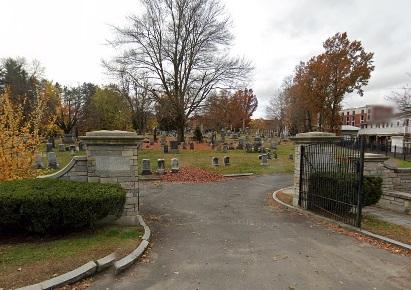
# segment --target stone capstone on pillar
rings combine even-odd
[[[87,179],[89,182],[112,183],[118,184],[126,190],[126,201],[123,216],[133,216],[138,213],[137,196],[136,190],[138,181],[137,166],[138,166],[137,151],[138,146],[142,139],[135,132],[121,131],[109,131],[104,130],[100,131],[87,132],[85,136],[79,138],[86,145],[87,163]]]

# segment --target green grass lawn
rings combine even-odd
[[[392,158],[391,159],[398,168],[411,168],[411,162],[409,161],[404,160],[400,159],[396,159]]]
[[[271,174],[276,173],[289,173],[293,172],[294,161],[288,159],[289,154],[294,152],[294,145],[290,143],[285,143],[278,146],[277,152],[278,156],[278,159],[268,160],[268,166],[261,166],[258,157],[259,153],[247,153],[243,150],[230,150],[226,153],[209,150],[197,150],[192,151],[188,150],[180,150],[180,153],[174,154],[164,154],[162,150],[156,149],[143,149],[139,151],[139,156],[140,164],[142,159],[150,159],[152,170],[156,170],[156,165],[157,159],[164,158],[166,163],[166,169],[169,170],[171,165],[171,159],[175,157],[179,160],[180,167],[197,167],[224,174],[237,173]],[[219,158],[220,167],[213,167],[211,164],[211,160],[214,156]],[[229,156],[231,165],[226,167],[223,166],[223,156]]]
[[[230,150],[226,153],[209,150],[180,150],[180,153],[174,154],[164,154],[162,150],[158,149],[143,149],[139,150],[139,154],[140,166],[142,159],[151,159],[152,170],[155,171],[157,159],[163,158],[166,162],[166,167],[168,171],[171,166],[171,159],[175,157],[179,159],[180,167],[197,167],[223,174],[238,173],[270,174],[279,173],[289,173],[293,172],[294,161],[288,159],[289,154],[294,152],[294,144],[290,143],[283,143],[277,146],[278,159],[268,160],[268,166],[261,166],[258,157],[259,153],[247,153],[243,150]],[[68,152],[60,152],[56,151],[57,160],[60,166],[59,169],[49,169],[49,168],[37,170],[37,175],[43,175],[50,174],[64,168],[70,161],[74,157]],[[220,167],[215,167],[211,166],[211,158],[215,156],[220,158]],[[227,167],[221,166],[223,163],[223,156],[230,156],[230,161],[231,165]],[[75,153],[78,156],[85,155],[85,151]],[[47,165],[47,157],[42,158],[46,167]]]
[[[137,227],[104,226],[97,229],[84,231],[53,239],[49,238],[46,239],[21,237],[5,238],[0,239],[0,273],[0,288],[9,289],[43,281],[50,278],[54,275],[58,275],[71,270],[91,260],[95,260],[111,253],[116,252],[119,257],[126,255],[134,249],[138,244],[143,233],[142,228]]]
[[[54,150],[56,154],[57,161],[59,164],[59,168],[55,169],[49,168],[47,167],[48,163],[48,161],[47,154],[43,152],[44,153],[43,162],[43,163],[46,168],[44,169],[38,169],[37,171],[37,175],[47,175],[58,171],[63,168],[72,160],[73,156],[69,151],[61,152],[58,151],[58,149],[54,149]],[[79,151],[81,152],[76,152],[74,156],[82,156],[86,155],[86,151]]]

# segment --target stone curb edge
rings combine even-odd
[[[114,266],[116,275],[117,274],[123,271],[133,264],[144,252],[147,249],[151,235],[151,230],[146,224],[143,218],[139,215],[136,216],[140,225],[144,227],[144,234],[140,243],[136,249],[122,259],[115,261],[115,253],[112,253],[95,261],[91,261],[71,271],[53,278],[31,285],[15,289],[18,290],[44,290],[53,289],[58,287],[76,282],[82,279],[93,275],[107,269],[112,266]]]
[[[137,218],[140,225],[144,227],[144,234],[140,243],[137,248],[130,253],[126,256],[119,260],[114,263],[115,273],[116,274],[118,274],[128,268],[140,258],[148,247],[150,238],[151,238],[151,230],[146,224],[144,220],[141,215],[137,215]]]
[[[253,173],[236,173],[238,174],[234,173],[236,174],[226,174],[222,176],[225,177],[243,177],[252,176],[255,174]]]
[[[294,210],[300,212],[308,214],[322,219],[346,229],[360,233],[373,238],[378,239],[385,242],[390,243],[397,246],[411,251],[411,245],[395,240],[389,238],[384,236],[378,235],[362,229],[358,229],[358,228],[345,224],[339,222],[316,214],[299,208],[293,206],[285,203],[278,199],[277,194],[278,192],[291,187],[286,187],[280,189],[273,192],[272,197],[276,202],[286,207]]]

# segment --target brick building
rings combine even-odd
[[[348,125],[353,126],[361,128],[367,128],[369,123],[373,123],[379,120],[383,120],[392,117],[394,113],[394,109],[390,106],[380,105],[367,105],[362,107],[352,108],[345,109],[340,112],[342,119],[342,125]]]

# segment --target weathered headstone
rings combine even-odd
[[[52,152],[53,151],[53,147],[52,143],[46,143],[46,152]]]
[[[81,151],[85,151],[86,149],[85,143],[80,141],[79,144],[79,150]]]
[[[261,166],[267,166],[268,164],[268,158],[267,154],[262,154],[261,157]]]
[[[170,146],[171,152],[176,153],[178,153],[178,146],[179,142],[177,141],[170,141]]]
[[[223,152],[226,153],[227,153],[228,149],[228,145],[224,144],[223,147]]]
[[[246,151],[247,153],[251,153],[253,150],[253,148],[251,144],[249,143],[244,144],[246,145],[245,148],[246,146]]]
[[[43,159],[41,154],[36,154],[35,158],[35,162],[34,167],[37,169],[41,169],[45,168],[44,165]]]
[[[59,152],[64,152],[65,150],[65,144],[59,144]]]
[[[55,140],[53,136],[50,136],[48,139],[48,143],[51,143],[52,144],[52,148],[55,148]]]
[[[190,144],[190,150],[194,150],[194,144],[192,141]]]
[[[212,166],[219,166],[219,158],[217,157],[212,157]]]
[[[150,175],[152,174],[151,169],[150,163],[150,159],[143,159],[142,162],[142,170],[141,174],[144,175]]]
[[[170,153],[169,152],[169,146],[166,144],[164,144],[163,149],[164,154]]]
[[[76,151],[76,146],[75,145],[71,145],[69,146],[70,154],[73,155],[74,155]]]
[[[161,175],[164,174],[165,170],[165,160],[163,159],[158,159],[157,162],[157,173]]]
[[[173,173],[177,173],[179,170],[179,163],[177,158],[173,158],[172,160],[171,158],[171,172]]]
[[[73,144],[75,141],[75,136],[74,138],[73,134],[64,134],[63,141],[63,143],[68,144]]]
[[[230,164],[230,157],[228,156],[224,156],[223,160],[224,164],[224,166],[229,166]]]
[[[56,154],[55,152],[49,152],[47,153],[48,161],[48,167],[50,168],[57,169],[59,165],[58,164]]]
[[[293,160],[294,159],[294,155],[291,153],[290,153],[288,158],[289,160]]]

